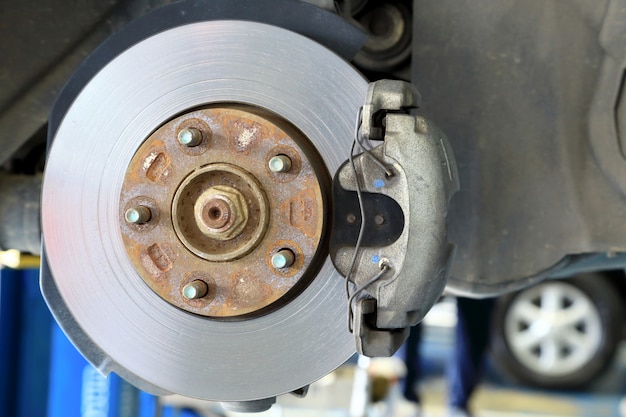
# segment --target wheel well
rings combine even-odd
[[[616,291],[619,295],[622,301],[626,301],[626,275],[624,270],[611,270],[603,272],[606,277],[608,282],[614,287]]]

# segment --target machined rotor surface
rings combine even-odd
[[[354,353],[354,343],[347,326],[344,282],[327,257],[314,280],[291,301],[267,314],[245,320],[223,322],[192,314],[167,303],[144,282],[126,252],[120,226],[121,193],[125,174],[134,155],[149,135],[177,115],[210,104],[234,103],[261,108],[293,124],[313,144],[331,176],[348,157],[356,115],[366,96],[367,82],[350,66],[333,53],[309,39],[277,27],[243,21],[213,21],[185,25],[159,33],[131,47],[103,68],[86,86],[69,109],[57,131],[47,162],[42,201],[42,219],[47,257],[63,307],[70,312],[82,332],[108,357],[100,361],[83,348],[83,352],[103,373],[118,372],[140,388],[164,390],[198,398],[225,401],[241,401],[265,398],[292,391],[308,384],[334,369]],[[77,337],[67,325],[63,327],[70,337]]]

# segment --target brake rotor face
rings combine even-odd
[[[47,257],[63,307],[55,311],[69,311],[80,329],[65,328],[90,361],[104,373],[115,371],[142,389],[158,389],[204,399],[227,401],[255,400],[285,393],[306,385],[336,368],[354,353],[354,342],[348,331],[343,278],[335,271],[327,255],[321,260],[318,273],[286,303],[268,312],[234,321],[206,318],[197,310],[186,311],[165,300],[151,289],[127,252],[125,231],[127,204],[147,205],[161,200],[151,193],[123,194],[127,170],[149,136],[182,115],[222,108],[231,103],[244,106],[244,111],[257,108],[294,126],[314,147],[325,165],[324,171],[333,174],[348,156],[355,116],[367,93],[367,82],[341,58],[307,38],[279,28],[251,22],[215,21],[191,24],[164,31],[136,44],[114,59],[89,82],[70,107],[58,129],[48,157],[42,200],[42,220]],[[267,176],[235,160],[207,160],[200,175],[225,172],[253,182],[264,194],[271,214],[273,209]],[[231,187],[203,195],[199,218],[203,220],[201,209],[242,210],[234,200],[247,193],[234,182],[216,185]],[[228,254],[236,262],[254,254],[272,232],[272,214],[264,234],[246,255]],[[200,222],[218,235],[231,226],[217,218]],[[194,187],[194,172],[184,168],[179,176],[185,184]],[[198,255],[181,241],[181,247],[203,261],[212,262]],[[84,335],[93,341],[93,349],[85,348]],[[129,214],[129,219],[146,217],[140,211]],[[312,245],[320,229],[316,228],[310,239]],[[162,220],[161,206],[153,215]],[[208,189],[191,188],[202,195]],[[267,250],[262,251],[264,261],[267,267]],[[183,281],[172,286],[178,290]]]
[[[285,121],[256,109],[232,105],[195,110],[176,117],[151,134],[134,155],[127,170],[122,188],[120,206],[120,226],[126,250],[135,268],[146,283],[166,301],[189,312],[215,318],[236,317],[268,311],[270,304],[275,309],[286,302],[314,277],[319,269],[320,245],[324,230],[324,214],[330,180],[319,155],[303,135]],[[290,257],[288,266],[275,265],[284,253]],[[142,210],[146,211],[146,218],[131,217]]]

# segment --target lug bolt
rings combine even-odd
[[[195,280],[189,283],[184,286],[182,291],[183,295],[186,299],[191,300],[202,298],[206,296],[208,292],[208,285],[203,281],[199,280]]]
[[[282,173],[287,172],[291,169],[292,163],[291,159],[287,156],[282,154],[273,157],[270,159],[268,165],[271,172],[278,173]]]
[[[271,257],[271,263],[274,268],[279,269],[290,267],[294,263],[295,259],[295,255],[291,250],[287,249],[281,249]]]
[[[179,132],[177,137],[180,144],[184,146],[190,147],[194,147],[198,145],[202,142],[202,133],[198,129],[192,128],[185,128],[180,131]]]
[[[151,212],[149,208],[145,206],[141,205],[129,208],[125,213],[125,219],[128,223],[135,224],[145,224],[150,220],[151,216]]]

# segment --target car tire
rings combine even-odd
[[[494,310],[492,344],[491,349],[496,368],[520,383],[544,389],[575,389],[583,387],[600,375],[611,364],[621,337],[621,328],[624,317],[624,311],[615,289],[601,273],[580,275],[566,280],[549,280],[499,299]]]

